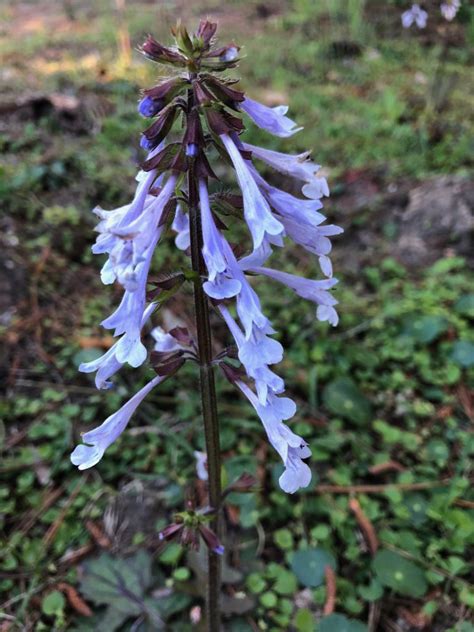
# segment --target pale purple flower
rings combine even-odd
[[[285,469],[279,480],[280,487],[287,493],[293,493],[309,485],[312,476],[310,468],[302,459],[308,458],[311,454],[306,442],[292,431],[282,422],[293,417],[296,411],[296,406],[292,399],[284,397],[278,397],[273,394],[269,394],[266,403],[262,404],[253,392],[245,383],[238,381],[237,385],[253,406],[263,424],[269,440],[282,459]]]
[[[82,437],[83,444],[77,445],[71,455],[71,462],[81,470],[87,469],[97,464],[101,459],[105,451],[120,435],[126,427],[131,417],[139,405],[152,389],[165,378],[158,376],[153,379],[133,396],[129,401],[116,412],[109,417],[98,427],[83,434]]]
[[[190,232],[189,215],[182,210],[181,205],[178,204],[176,208],[175,216],[171,226],[172,230],[177,233],[175,240],[175,244],[178,249],[185,251],[190,247]]]
[[[269,321],[262,311],[260,301],[257,294],[250,285],[244,275],[235,256],[226,240],[222,240],[222,244],[228,264],[228,272],[232,279],[240,283],[240,288],[238,293],[236,302],[238,316],[244,328],[246,339],[250,338],[255,327],[260,330],[271,329]]]
[[[266,235],[280,235],[283,231],[283,226],[273,215],[267,202],[260,191],[236,145],[230,136],[223,134],[221,139],[230,157],[235,169],[237,178],[243,195],[244,205],[244,212],[245,218],[253,239],[254,248],[258,248]]]
[[[278,214],[295,221],[316,226],[325,220],[325,216],[318,212],[323,206],[319,199],[301,199],[270,185],[252,166],[251,171],[254,180],[265,197]]]
[[[115,329],[114,336],[125,334],[118,341],[115,354],[118,361],[123,363],[127,362],[134,367],[140,366],[145,360],[147,355],[146,348],[141,341],[141,322],[145,308],[147,279],[153,253],[163,230],[159,225],[160,218],[166,204],[173,193],[176,180],[176,176],[170,176],[160,194],[141,215],[125,226],[122,221],[119,227],[115,228],[115,233],[125,240],[132,241],[133,245],[132,269],[129,274],[125,276],[126,288],[121,303],[112,315],[101,322],[106,329]]]
[[[196,157],[198,155],[199,149],[198,145],[195,143],[188,143],[186,147],[186,156],[192,157]]]
[[[237,59],[239,53],[239,49],[235,46],[230,45],[232,46],[228,46],[220,56],[220,60],[226,62],[231,62]]]
[[[222,238],[215,224],[210,207],[208,192],[206,183],[203,179],[199,179],[199,194],[201,213],[202,229],[203,245],[202,252],[208,272],[208,278],[210,282],[213,282],[218,274],[222,273],[227,269],[227,264],[222,246]]]
[[[162,109],[164,105],[164,101],[161,99],[154,99],[146,95],[139,103],[138,107],[138,111],[142,116],[147,117],[153,117]]]
[[[305,184],[302,189],[302,194],[311,199],[319,199],[330,195],[329,188],[326,179],[323,177],[314,177],[310,182]]]
[[[253,121],[261,128],[278,137],[288,137],[303,129],[302,127],[296,127],[296,123],[288,117],[285,116],[288,110],[288,106],[279,106],[271,108],[249,98],[244,98],[246,99],[239,105]]]
[[[404,28],[410,28],[414,24],[421,29],[426,27],[428,17],[428,13],[415,3],[412,7],[403,13],[401,17],[402,24]]]
[[[299,244],[308,251],[317,255],[322,272],[328,277],[332,277],[332,263],[327,255],[331,252],[332,244],[328,237],[340,234],[344,231],[341,227],[334,225],[309,226],[288,218],[282,218],[282,223],[284,224],[286,233],[294,242]]]
[[[288,176],[304,182],[303,192],[306,197],[314,199],[318,199],[324,196],[329,196],[329,190],[326,179],[316,175],[321,167],[309,159],[310,152],[305,152],[298,155],[294,155],[277,152],[246,143],[243,143],[243,148],[248,151],[252,151],[252,155],[260,159],[281,173]]]
[[[183,346],[178,342],[176,338],[162,328],[157,326],[150,332],[155,341],[154,350],[159,352],[166,353],[181,350],[183,349]]]
[[[97,389],[108,389],[114,385],[109,379],[119,371],[124,364],[118,360],[116,355],[118,343],[118,340],[107,352],[95,360],[85,363],[79,364],[79,372],[89,373],[97,371],[95,378],[95,384]],[[156,306],[152,303],[144,311],[141,322],[141,329],[143,327],[155,309]]]
[[[207,459],[207,453],[199,451],[194,451],[194,455],[196,460],[196,472],[199,479],[204,481],[208,481]]]
[[[255,273],[265,275],[286,285],[292,289],[300,296],[315,303],[318,306],[316,314],[319,321],[328,321],[335,327],[338,322],[338,316],[334,307],[338,302],[328,291],[337,283],[337,279],[312,280],[303,278],[287,273],[264,267],[258,267],[249,269]]]
[[[242,363],[248,376],[254,380],[260,403],[265,403],[269,389],[275,393],[282,393],[284,389],[284,382],[281,378],[268,368],[268,365],[275,364],[281,361],[283,357],[283,349],[279,342],[268,337],[258,329],[254,329],[250,339],[246,339],[240,328],[226,307],[220,306],[219,310],[233,336],[237,346],[239,359]]]
[[[442,15],[446,20],[451,21],[454,19],[461,6],[461,0],[449,0],[446,2],[442,2],[440,6],[440,10]]]

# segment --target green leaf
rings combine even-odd
[[[147,597],[144,602],[148,613],[155,609],[157,615],[165,620],[177,613],[187,609],[192,600],[191,596],[181,593],[173,592],[161,596],[154,593],[152,597]]]
[[[368,629],[366,625],[361,622],[354,619],[350,619],[343,615],[335,613],[320,620],[318,628],[318,632],[367,632]]]
[[[308,587],[318,587],[324,582],[325,576],[325,567],[329,565],[331,568],[336,569],[336,562],[332,554],[321,548],[315,548],[296,551],[292,557],[291,562],[291,567],[301,584]]]
[[[278,597],[275,593],[271,591],[267,591],[260,595],[259,600],[262,605],[266,608],[273,608],[277,605],[278,601]]]
[[[461,602],[465,604],[470,608],[474,608],[474,592],[467,585],[463,584],[459,591],[459,598]]]
[[[285,550],[289,550],[293,548],[293,535],[289,529],[284,528],[277,530],[274,534],[274,539],[275,543],[280,549]]]
[[[424,344],[432,342],[442,333],[447,329],[448,325],[447,321],[444,317],[438,316],[427,315],[425,316],[410,316],[405,322],[403,331],[403,335],[407,336],[416,342]]]
[[[133,556],[125,559],[114,558],[107,554],[103,554],[99,557],[90,561],[85,564],[84,575],[81,581],[81,591],[85,597],[98,604],[113,606],[118,610],[132,614],[139,614],[143,611],[140,605],[146,590],[150,587],[152,581],[151,572],[151,557],[144,551],[139,551]]]
[[[262,593],[265,589],[267,584],[264,578],[260,574],[255,572],[250,574],[246,579],[246,585],[249,591],[255,594]]]
[[[404,503],[408,510],[410,515],[410,521],[413,526],[417,527],[423,524],[427,519],[427,511],[428,503],[423,495],[416,493],[406,495]]]
[[[186,567],[179,567],[173,571],[173,578],[177,581],[186,581],[189,579],[190,575],[190,570]]]
[[[469,294],[461,297],[457,301],[454,306],[454,310],[458,313],[474,318],[474,294]]]
[[[389,550],[382,550],[378,552],[373,561],[373,568],[380,582],[385,586],[392,588],[398,593],[415,597],[420,597],[424,595],[427,589],[427,583],[423,571],[412,562],[406,559],[397,553]]]
[[[309,609],[303,608],[297,611],[294,621],[294,625],[298,632],[313,632],[315,623],[314,622],[314,615]]]
[[[426,453],[429,459],[430,460],[435,461],[438,465],[442,466],[448,461],[450,454],[449,448],[445,441],[435,438],[430,440],[426,446]]]
[[[253,632],[253,628],[250,625],[245,619],[241,618],[236,618],[231,621],[228,626],[229,632]]]
[[[468,341],[461,340],[454,343],[451,354],[451,360],[460,366],[468,368],[474,365],[474,344]]]
[[[48,616],[52,616],[63,611],[65,607],[66,601],[64,595],[60,591],[54,590],[45,596],[45,598],[43,599],[41,608],[43,613]]]
[[[373,578],[368,586],[359,586],[357,590],[358,593],[364,600],[372,602],[377,600],[381,598],[383,594],[383,588],[380,582],[375,578]]]
[[[173,566],[178,563],[183,553],[183,548],[179,543],[171,542],[161,554],[159,558],[160,562],[167,565]]]
[[[291,571],[281,568],[273,588],[278,594],[283,595],[292,595],[296,592],[298,587],[297,580],[295,576]]]
[[[358,424],[362,424],[368,422],[372,415],[372,410],[370,402],[350,378],[342,377],[333,381],[326,386],[323,392],[323,401],[326,408],[334,414],[350,420]]]

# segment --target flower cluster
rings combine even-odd
[[[422,29],[426,27],[428,18],[428,12],[423,9],[416,3],[411,6],[412,7],[404,12],[401,17],[402,24],[404,28],[410,28],[413,24]],[[442,15],[446,20],[451,21],[454,19],[461,6],[461,0],[447,0],[441,3],[440,7],[440,11]]]
[[[141,49],[149,59],[173,66],[177,74],[145,92],[137,108],[142,116],[154,119],[143,134],[141,145],[148,153],[138,177],[136,195],[130,204],[112,211],[94,210],[100,219],[97,229],[99,235],[92,251],[109,255],[100,273],[104,283],[118,282],[125,292],[117,310],[101,323],[119,339],[99,360],[79,366],[82,372],[96,372],[97,388],[110,388],[112,376],[126,363],[137,368],[148,356],[140,335],[155,307],[145,289],[154,251],[168,224],[176,234],[175,246],[189,254],[193,210],[183,176],[191,170],[196,179],[199,229],[204,274],[202,280],[204,292],[233,335],[242,370],[236,371],[221,352],[215,362],[253,406],[284,467],[279,486],[290,494],[309,484],[312,472],[305,461],[311,454],[306,442],[284,423],[295,415],[297,405],[284,395],[285,381],[270,368],[282,361],[283,350],[265,313],[250,278],[260,277],[285,286],[315,304],[315,319],[335,325],[339,322],[332,290],[336,284],[330,259],[331,237],[342,233],[342,228],[328,223],[321,212],[323,198],[329,195],[328,184],[307,152],[295,155],[269,150],[242,141],[245,117],[270,134],[285,139],[301,130],[287,115],[287,106],[270,107],[249,98],[234,86],[236,82],[219,74],[237,64],[239,49],[235,44],[213,48],[216,25],[202,20],[196,33],[191,35],[181,26],[174,30],[176,46],[165,47],[149,36]],[[151,360],[158,375],[99,427],[82,436],[86,445],[77,446],[71,458],[82,470],[98,463],[108,445],[122,432],[139,403],[160,382],[197,354],[188,332],[155,330],[156,348]],[[288,239],[316,256],[323,277],[317,280],[301,278],[266,264],[276,249],[283,247]],[[236,196],[210,186],[217,178],[210,164],[215,156],[224,158],[233,168],[240,191]],[[248,251],[233,242],[220,214],[245,222],[250,237]],[[262,163],[285,179],[294,180],[301,194],[296,196],[272,185],[258,172],[256,164]],[[157,289],[158,296],[186,277],[182,272]],[[200,461],[201,479],[207,475]]]

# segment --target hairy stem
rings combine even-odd
[[[212,347],[208,300],[202,286],[202,278],[205,273],[202,251],[202,238],[200,208],[198,201],[198,185],[192,159],[188,173],[188,187],[192,268],[196,275],[194,283],[194,297],[199,359],[200,387],[208,467],[209,501],[211,506],[216,509],[220,506],[221,496],[221,464],[219,430],[214,374],[214,368],[212,364]],[[207,619],[209,632],[220,632],[220,605],[221,575],[220,556],[209,550],[208,559],[208,579],[206,599]],[[220,539],[221,529],[219,512],[217,511],[210,526]],[[192,93],[188,98],[188,107],[192,107]]]

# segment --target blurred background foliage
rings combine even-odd
[[[472,554],[474,539],[471,460],[474,449],[472,380],[474,364],[472,254],[473,75],[474,10],[465,2],[455,21],[447,24],[432,1],[428,29],[404,31],[399,21],[405,2],[372,0],[230,0],[226,1],[33,0],[2,3],[0,10],[0,152],[1,242],[0,257],[1,369],[5,396],[1,402],[0,527],[0,630],[199,630],[203,558],[157,541],[157,533],[183,505],[184,490],[195,485],[193,450],[204,448],[195,370],[188,367],[146,399],[127,431],[92,472],[78,473],[68,459],[81,431],[102,421],[148,378],[151,369],[123,370],[112,393],[96,392],[91,376],[78,374],[76,365],[103,352],[112,340],[98,324],[117,302],[121,290],[101,287],[98,277],[100,261],[89,253],[95,221],[89,209],[98,204],[109,209],[130,199],[141,154],[137,143],[144,121],[135,113],[139,90],[158,80],[161,71],[135,52],[147,31],[167,41],[169,29],[180,16],[192,29],[199,17],[212,16],[220,22],[220,40],[242,43],[245,57],[237,71],[248,94],[269,104],[289,103],[291,116],[306,127],[303,133],[281,142],[248,125],[247,140],[293,153],[310,147],[332,186],[326,215],[346,231],[333,247],[342,322],[336,330],[315,322],[313,307],[262,281],[257,289],[287,351],[279,371],[300,408],[294,427],[312,446],[313,483],[306,492],[289,497],[278,489],[279,466],[252,411],[223,379],[218,381],[225,483],[248,471],[259,479],[260,492],[231,495],[227,512],[225,590],[226,630],[425,631],[473,632]],[[192,323],[189,288],[158,312],[156,324]],[[296,249],[282,255],[281,267],[311,276],[317,274],[314,260]],[[158,249],[155,270],[171,271],[184,262],[168,236]],[[229,343],[224,326],[215,318],[216,349]],[[199,500],[206,500],[200,485],[195,490]],[[218,172],[231,187],[230,173]]]

